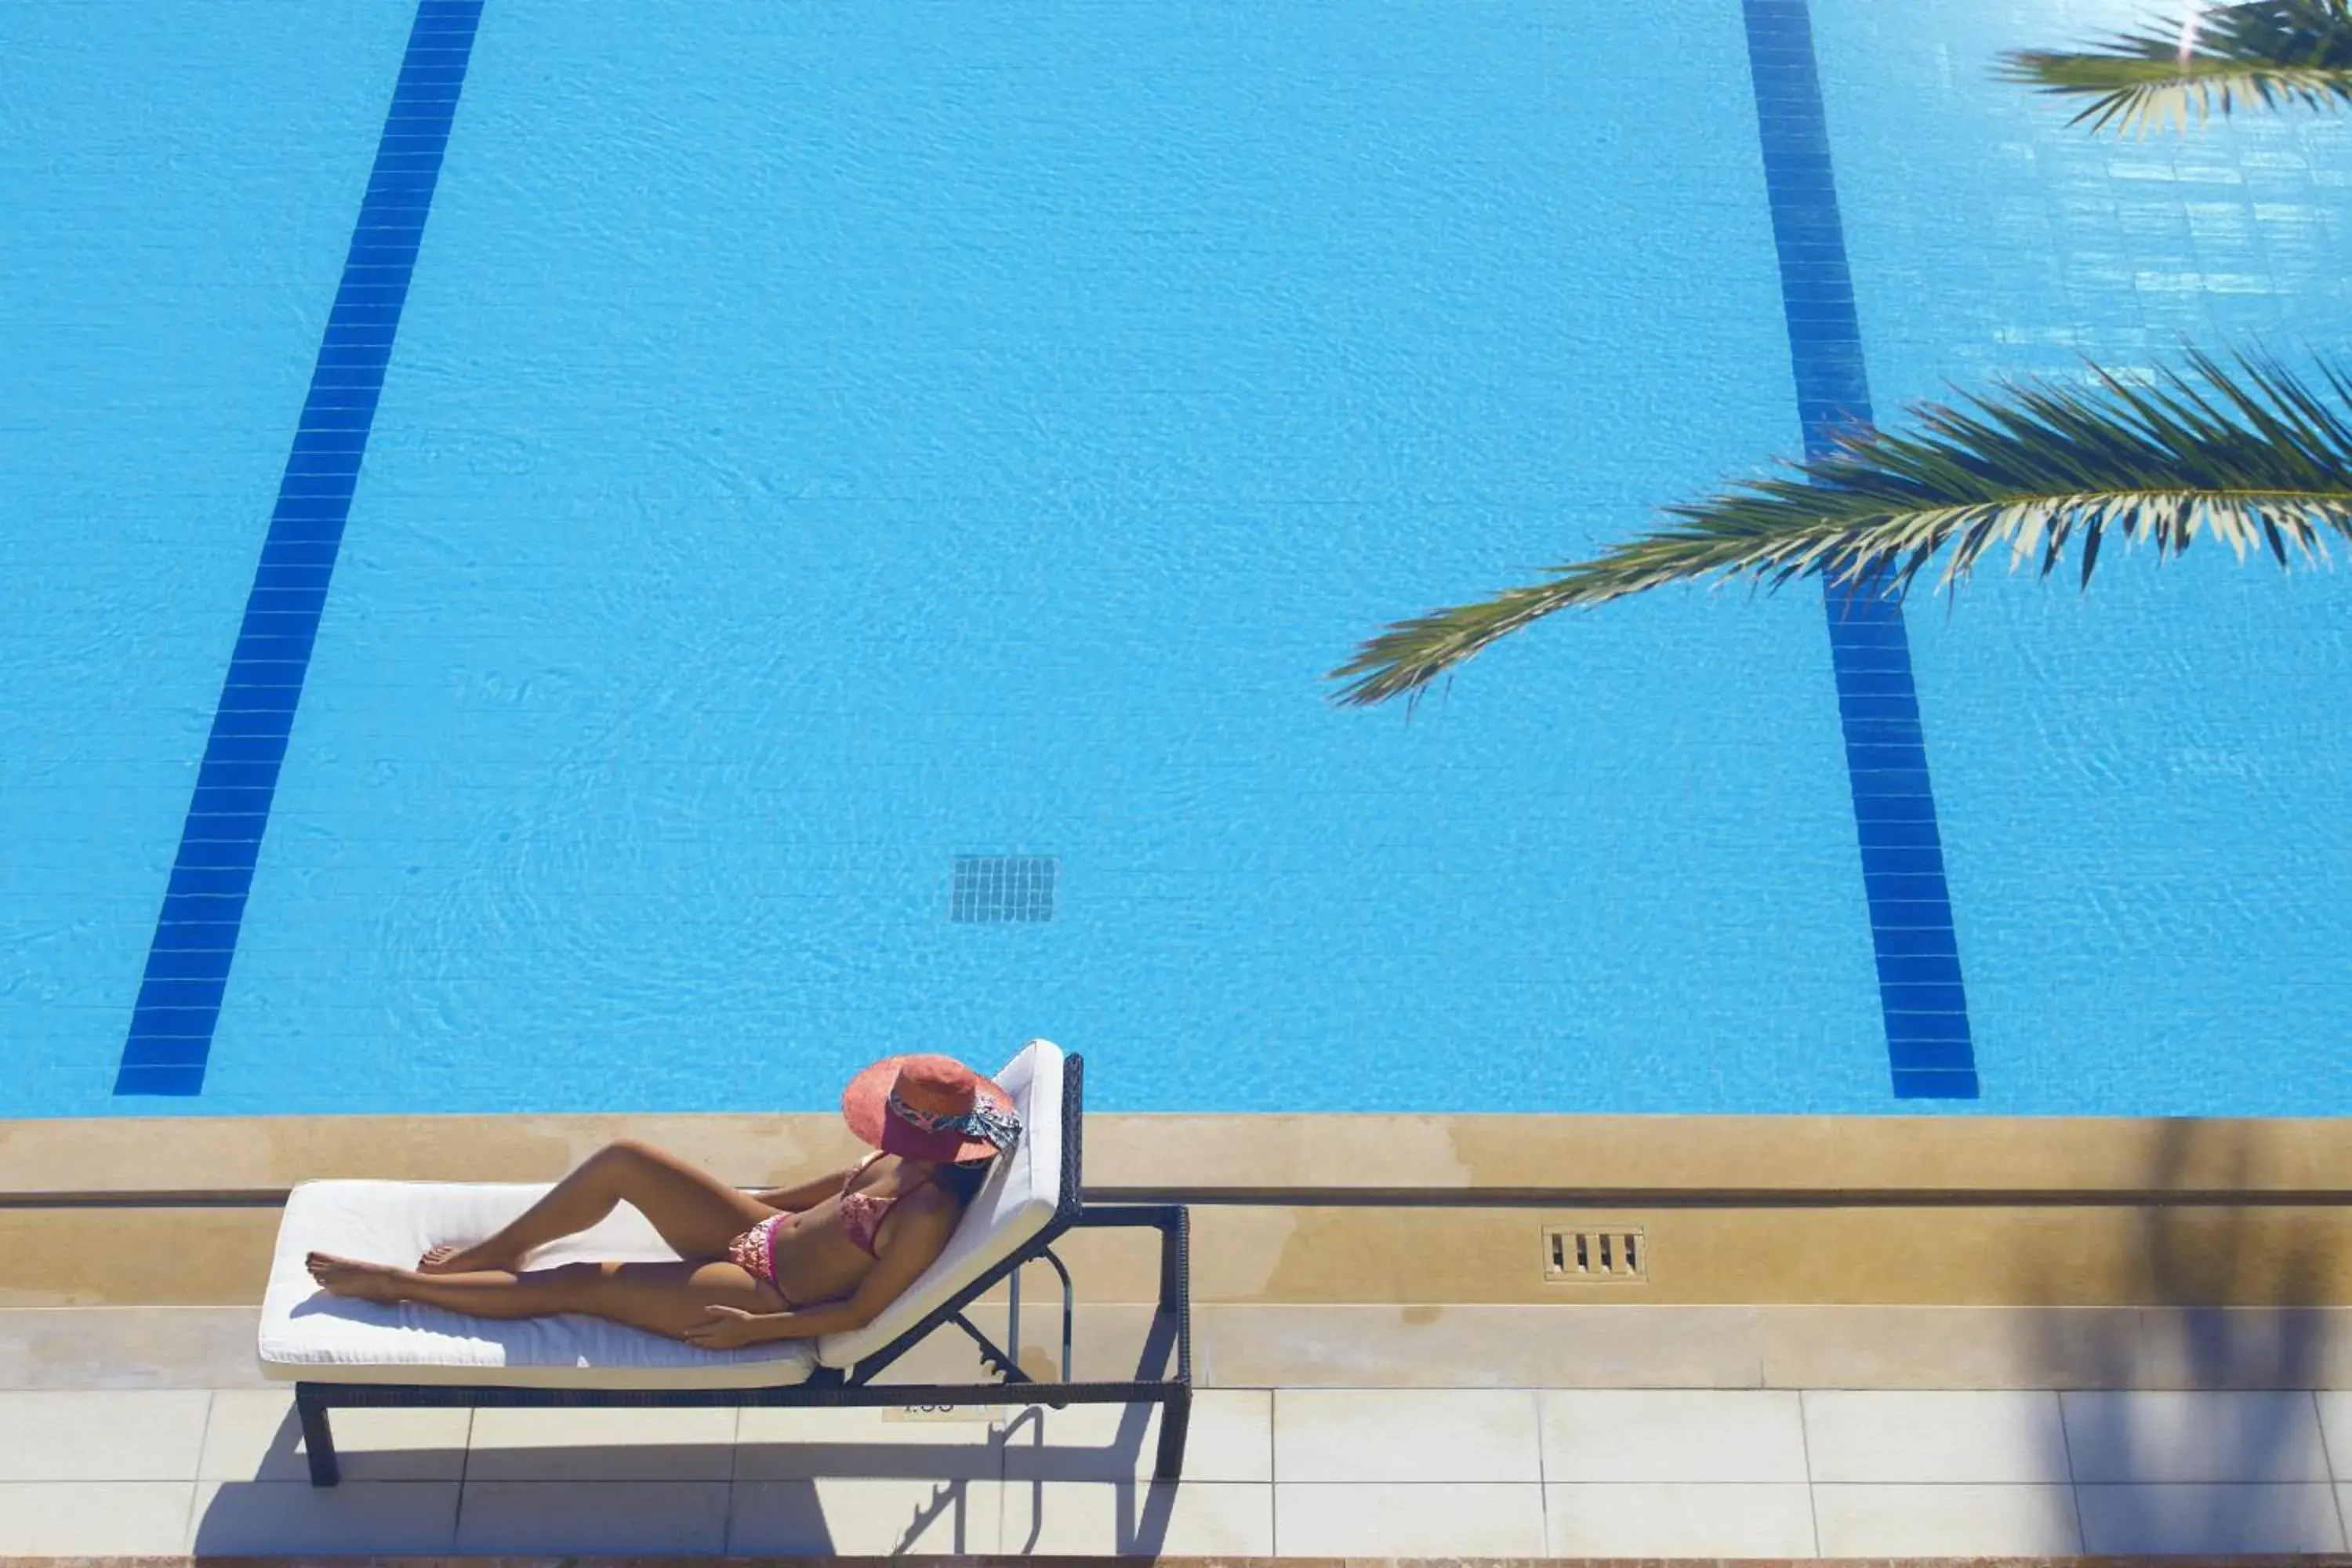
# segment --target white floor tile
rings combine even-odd
[[[463,1488],[453,1553],[467,1555],[628,1554],[712,1554],[724,1551],[729,1518],[730,1487],[728,1482],[468,1481]]]
[[[1268,1556],[1275,1552],[1273,1487],[1264,1483],[1226,1483],[1187,1480],[1178,1485],[1120,1481],[1008,1481],[1004,1488],[1002,1551],[1009,1553],[1072,1555]]]
[[[1275,1489],[1276,1541],[1284,1555],[1399,1557],[1420,1556],[1533,1556],[1544,1553],[1544,1489],[1532,1484],[1474,1483],[1395,1484],[1278,1483]]]
[[[1160,1412],[1157,1406],[1096,1405],[1039,1408],[1026,1420],[1015,1420],[1007,1435],[1006,1474],[1009,1479],[1088,1480],[1150,1480],[1156,1459]],[[1267,1482],[1273,1479],[1272,1395],[1268,1391],[1202,1390],[1194,1394],[1181,1474],[1185,1482]]]
[[[1815,1485],[1813,1498],[1821,1554],[1827,1556],[1944,1557],[1948,1556],[2031,1556],[2079,1554],[2083,1549],[2072,1487],[2062,1485],[1927,1484]]]
[[[2091,1553],[2276,1552],[2341,1551],[2346,1546],[2336,1500],[2328,1485],[2261,1485],[2160,1484],[2157,1485],[2094,1485],[2076,1488],[2086,1552]]]
[[[196,1476],[211,1394],[204,1391],[46,1392],[0,1392],[0,1481],[125,1480],[193,1481]]]
[[[177,1556],[184,1553],[194,1481],[0,1482],[0,1556]]]
[[[1799,1397],[1794,1392],[1673,1390],[1585,1391],[1546,1391],[1538,1395],[1541,1422],[1543,1479],[1548,1482],[1804,1482],[1808,1474]]]
[[[257,1304],[244,1306],[0,1307],[0,1388],[15,1390],[181,1390],[267,1386],[254,1353],[260,1310]]]
[[[454,1479],[432,1481],[348,1481],[332,1488],[313,1488],[305,1481],[204,1481],[197,1483],[189,1551],[200,1554],[439,1555],[452,1547],[460,1489]]]
[[[733,1473],[739,1412],[730,1408],[651,1408],[625,1409],[485,1408],[474,1412],[465,1478],[470,1481],[619,1481],[646,1482],[728,1480]]]
[[[2333,1477],[2339,1481],[2352,1481],[2352,1391],[2324,1391],[2315,1395],[2323,1427],[2323,1434]]]
[[[1536,1395],[1528,1390],[1282,1390],[1274,1394],[1275,1479],[1282,1482],[1538,1482],[1540,1479],[1540,1453]]]
[[[910,1415],[900,1407],[817,1409],[753,1408],[740,1413],[733,1475],[738,1481],[856,1478],[994,1481],[1003,1476],[1007,1422],[1022,1430],[1020,1406],[959,1409],[948,1420]]]
[[[1675,1557],[1778,1557],[1814,1555],[1814,1531],[1808,1490],[1803,1484],[1596,1483],[1546,1486],[1545,1492],[1549,1552],[1555,1555]]]
[[[393,1409],[352,1408],[334,1410],[331,1416],[341,1475],[345,1482],[457,1480],[464,1475],[472,1412],[465,1409]],[[290,1392],[273,1390],[225,1390],[214,1394],[197,1473],[200,1481],[308,1481],[307,1459]]]
[[[2071,1479],[2058,1395],[2048,1392],[1867,1392],[1807,1391],[1802,1397],[1812,1480],[1821,1483],[2030,1483],[2064,1485]]]
[[[2310,1393],[2068,1392],[2060,1395],[2074,1479],[2077,1483],[2319,1481],[2327,1479],[2315,1402]]]
[[[913,1479],[824,1478],[741,1482],[735,1486],[726,1548],[730,1555],[788,1556],[933,1554],[981,1555],[996,1552],[1001,1528],[1002,1489],[998,1481]]]

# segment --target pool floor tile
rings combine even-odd
[[[0,1482],[0,1556],[173,1556],[184,1552],[195,1482],[184,1481],[68,1481]]]
[[[335,1410],[331,1419],[340,1469],[344,1483],[459,1480],[465,1474],[473,1412],[462,1409],[392,1409],[350,1408]],[[289,1391],[224,1390],[214,1394],[196,1475],[202,1481],[308,1481],[307,1458]]]
[[[2152,1485],[2086,1485],[2076,1488],[2085,1551],[2094,1554],[2214,1552],[2287,1552],[2343,1551],[2346,1542],[2334,1489],[2321,1484],[2156,1484]]]
[[[1274,1394],[1274,1476],[1276,1482],[1538,1482],[1541,1479],[1536,1394],[1527,1390],[1280,1390]]]
[[[0,1481],[112,1480],[193,1481],[197,1473],[212,1394],[203,1391],[138,1391],[87,1392],[0,1392]]]
[[[995,1480],[857,1477],[745,1481],[735,1486],[726,1522],[725,1549],[730,1555],[792,1556],[927,1554],[986,1554],[999,1549],[1003,1488]]]
[[[467,1555],[555,1554],[718,1553],[724,1550],[728,1535],[730,1489],[728,1482],[468,1481],[462,1488],[453,1552]]]
[[[1879,1485],[1828,1485],[1812,1489],[1820,1553],[1828,1556],[1948,1557],[1955,1556],[2041,1556],[2079,1554],[2083,1548],[2073,1489],[2065,1485],[1899,1484]]]
[[[1008,1553],[1156,1555],[1199,1557],[1271,1556],[1276,1546],[1274,1487],[1268,1484],[1198,1481],[1189,1477],[1180,1485],[1135,1481],[1008,1481],[1003,1488],[1003,1518],[1001,1550]]]
[[[2058,1395],[2037,1391],[1889,1392],[1812,1390],[1802,1394],[1807,1450],[1812,1479],[1827,1483],[1953,1483],[2066,1485],[2071,1479]]]
[[[187,1551],[202,1555],[323,1554],[334,1555],[441,1554],[454,1543],[460,1485],[451,1481],[346,1481],[331,1489],[312,1488],[306,1480],[200,1481],[196,1485]]]
[[[1543,1480],[1550,1482],[1802,1482],[1808,1478],[1805,1436],[1798,1394],[1781,1391],[1629,1390],[1544,1391],[1539,1396]]]
[[[1545,1500],[1542,1488],[1533,1484],[1489,1483],[1366,1484],[1277,1482],[1275,1488],[1275,1539],[1284,1555],[1381,1557],[1444,1556],[1538,1556],[1545,1552]]]
[[[1549,1484],[1543,1489],[1548,1531],[1547,1551],[1555,1555],[1627,1557],[1769,1557],[1814,1555],[1814,1529],[1809,1489],[1801,1483],[1734,1484],[1679,1483]]]

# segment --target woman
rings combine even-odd
[[[485,1318],[513,1319],[572,1312],[593,1314],[716,1351],[855,1330],[868,1324],[939,1257],[996,1155],[1015,1146],[1022,1131],[1017,1110],[998,1085],[944,1056],[889,1058],[861,1071],[844,1092],[843,1113],[853,1132],[877,1151],[855,1166],[793,1188],[747,1194],[665,1152],[625,1140],[599,1151],[497,1235],[467,1246],[433,1247],[413,1270],[313,1252],[307,1268],[327,1292],[383,1302],[415,1301]],[[623,1201],[640,1210],[683,1262],[583,1263],[534,1271],[520,1268],[531,1250],[593,1226]]]

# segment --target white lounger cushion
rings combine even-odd
[[[1023,1113],[1025,1136],[978,1194],[940,1258],[871,1325],[853,1332],[718,1353],[582,1314],[509,1321],[483,1320],[411,1303],[389,1306],[323,1295],[303,1266],[313,1249],[409,1267],[428,1246],[489,1235],[549,1189],[547,1184],[440,1184],[347,1180],[304,1183],[289,1195],[262,1311],[259,1349],[263,1369],[273,1378],[318,1382],[604,1388],[718,1388],[776,1386],[803,1382],[816,1361],[844,1368],[882,1349],[963,1288],[1031,1240],[1051,1221],[1062,1195],[1064,1058],[1058,1047],[1042,1040],[1031,1043],[996,1077]],[[533,1254],[532,1268],[593,1260],[674,1260],[676,1256],[642,1216],[625,1204],[596,1226]]]
[[[723,1388],[780,1385],[805,1381],[815,1357],[806,1342],[785,1342],[719,1353],[607,1321],[578,1314],[507,1321],[485,1320],[413,1303],[386,1306],[320,1293],[303,1265],[312,1249],[411,1267],[428,1246],[489,1236],[550,1189],[548,1184],[436,1184],[341,1179],[303,1184],[289,1195],[262,1311],[259,1352],[265,1373],[280,1379],[350,1383],[622,1388]],[[594,1260],[674,1261],[677,1257],[636,1210],[625,1205],[593,1228],[532,1254],[531,1268]]]

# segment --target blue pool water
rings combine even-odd
[[[2000,49],[2079,38],[2135,13],[2092,0],[1555,0],[1508,6],[1124,5],[1087,0],[841,7],[487,0],[421,0],[471,41],[324,604],[242,900],[209,890],[200,947],[183,941],[210,858],[223,744],[261,744],[223,679],[298,591],[251,591],[302,458],[365,239],[409,198],[376,160],[440,93],[415,67],[420,0],[327,5],[37,0],[0,9],[0,321],[11,566],[0,595],[0,1115],[818,1107],[880,1051],[941,1047],[989,1063],[1039,1033],[1089,1055],[1097,1102],[1118,1109],[2326,1113],[2350,1110],[2352,732],[2337,719],[2352,656],[2352,584],[2213,560],[2110,562],[2091,595],[1999,576],[1909,609],[1907,673],[1931,787],[1889,796],[1853,751],[1820,595],[1675,592],[1547,626],[1483,657],[1415,714],[1338,710],[1320,675],[1385,620],[1517,582],[1641,527],[1654,508],[1802,449],[1797,379],[1852,345],[1809,336],[1814,281],[1774,240],[1835,215],[1876,410],[2001,373],[2149,363],[2181,342],[2331,348],[2352,328],[2352,121],[2288,114],[2137,142],[2092,140],[1989,71]],[[1945,898],[1914,898],[1912,820],[1931,802]],[[1789,120],[1810,93],[1824,111],[1833,202]],[[959,858],[1045,861],[980,900]],[[1791,25],[1809,32],[1819,71],[1792,86],[1772,62]],[[1975,1077],[1906,1080],[1938,1050]]]

